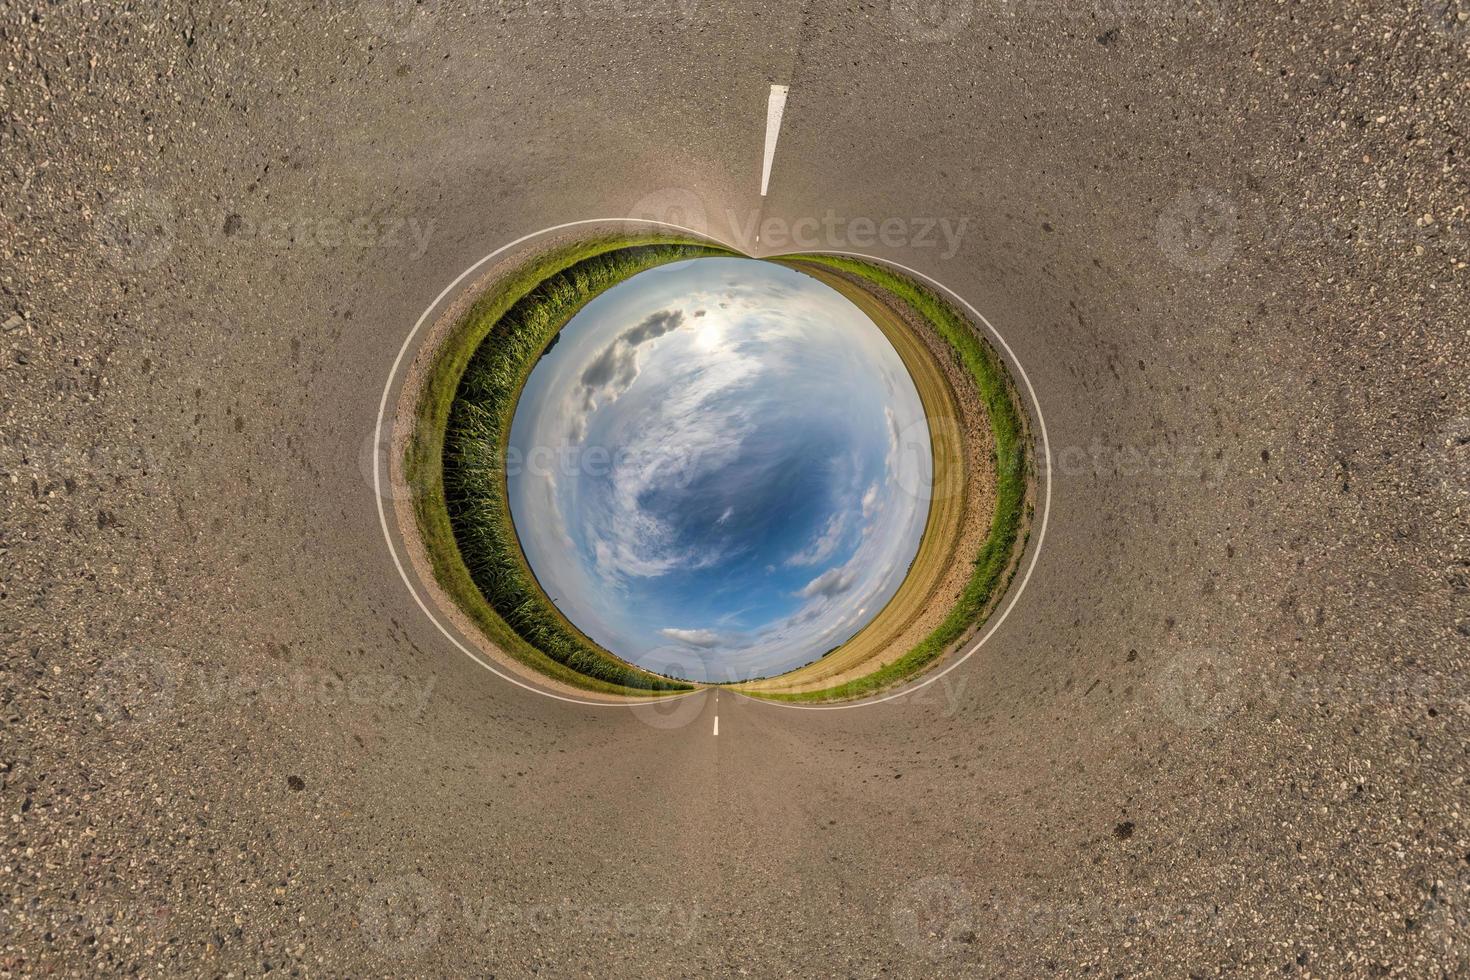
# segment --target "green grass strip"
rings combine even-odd
[[[590,691],[637,696],[692,690],[690,684],[637,668],[591,641],[562,616],[541,589],[525,560],[509,513],[503,459],[516,403],[534,364],[574,314],[602,292],[638,273],[670,261],[731,253],[667,236],[604,237],[549,251],[504,279],[469,309],[438,354],[420,399],[414,433],[405,458],[405,474],[415,493],[415,512],[437,583],[494,643],[515,659],[555,679]]]
[[[973,564],[975,568],[955,606],[937,628],[903,656],[869,674],[829,688],[805,692],[741,692],[771,700],[806,702],[854,699],[869,696],[913,678],[939,659],[1006,592],[1018,566],[1018,546],[1029,512],[1027,498],[1029,470],[1025,428],[1008,372],[996,351],[974,331],[968,319],[931,290],[880,265],[846,257],[799,255],[782,259],[821,264],[859,277],[897,296],[934,327],[973,378],[988,410],[994,442],[996,469],[996,499],[990,532]]]

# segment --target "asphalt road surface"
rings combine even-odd
[[[1470,648],[1470,322],[1466,321],[1468,8],[1463,1],[861,3],[295,3],[1,4],[0,248],[3,709],[0,713],[0,965],[9,975],[598,976],[1463,975],[1470,966],[1470,862],[1467,652]],[[413,321],[460,271],[515,238],[564,222],[652,210],[730,240],[767,218],[759,252],[798,246],[863,252],[913,265],[971,300],[1004,334],[1035,385],[1052,443],[1054,490],[1044,550],[1016,610],[982,651],[919,695],[857,710],[807,711],[703,693],[655,711],[583,707],[527,694],[458,654],[422,615],[391,564],[371,484],[372,435],[383,382]],[[791,86],[767,198],[758,193],[770,85]],[[928,221],[963,229],[952,249]]]

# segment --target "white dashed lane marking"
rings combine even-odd
[[[765,198],[768,189],[776,147],[779,135],[789,90],[789,86],[772,84],[769,97],[761,185],[761,196]]]

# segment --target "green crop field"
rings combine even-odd
[[[419,397],[404,463],[404,478],[415,490],[415,514],[436,581],[483,632],[507,654],[554,679],[594,692],[646,697],[691,690],[692,684],[637,668],[592,641],[565,618],[545,594],[527,564],[510,514],[504,461],[515,406],[532,368],[574,315],[599,294],[640,272],[671,262],[731,252],[673,237],[648,236],[610,236],[550,250],[506,277],[472,305],[439,349]],[[987,616],[1004,593],[1019,563],[1030,519],[1028,431],[1007,371],[995,350],[972,330],[969,320],[932,291],[878,264],[843,257],[802,255],[781,260],[825,266],[870,281],[911,306],[947,342],[973,379],[988,409],[994,443],[996,496],[990,530],[959,600],[937,628],[899,658],[858,679],[810,692],[744,690],[754,696],[802,703],[864,697],[908,681],[932,665]]]
[[[692,690],[691,684],[636,668],[590,640],[565,619],[541,590],[526,562],[510,517],[503,455],[518,395],[537,360],[571,318],[597,295],[640,272],[671,261],[728,253],[720,249],[666,237],[606,237],[547,252],[504,280],[471,307],[438,353],[418,402],[414,433],[405,456],[405,479],[416,490],[415,512],[436,581],[489,638],[512,657],[560,681],[596,692],[640,696]]]

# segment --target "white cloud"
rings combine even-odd
[[[703,629],[692,629],[665,628],[659,630],[659,633],[668,638],[689,646],[704,649],[712,648],[720,643],[720,636],[711,630]]]
[[[603,495],[584,511],[589,541],[597,544],[597,572],[611,583],[620,577],[653,578],[678,569],[698,569],[716,563],[722,554],[717,550],[679,547],[677,530],[662,515],[648,511],[647,500],[665,491],[690,486],[701,474],[719,470],[738,458],[751,429],[739,405],[713,405],[717,397],[759,371],[759,365],[746,359],[732,358],[697,373],[648,404],[636,416],[636,423],[612,434],[619,453]]]
[[[572,408],[568,411],[569,441],[574,444],[581,443],[586,435],[587,417],[599,407],[610,405],[632,386],[639,374],[639,347],[676,329],[684,322],[683,310],[663,309],[648,315],[644,320],[620,334],[594,357],[583,371],[572,397]]]
[[[812,598],[818,596],[833,598],[848,591],[856,581],[856,574],[845,567],[838,567],[826,571],[810,582],[797,593],[804,598]]]
[[[910,385],[891,385],[906,378],[895,351],[877,328],[844,329],[834,344],[832,325],[849,323],[855,308],[836,293],[801,283],[778,290],[741,282],[727,295],[705,274],[696,289],[672,267],[646,274],[644,287],[616,287],[590,305],[526,386],[513,439],[521,449],[575,446],[609,448],[612,462],[598,471],[560,472],[560,479],[511,481],[518,527],[532,568],[570,616],[600,641],[636,660],[668,656],[659,666],[697,679],[768,674],[805,662],[845,639],[898,588],[926,513],[889,494],[914,464],[901,439],[923,410]],[[781,540],[762,551],[759,535],[734,535],[737,526],[757,528],[763,515],[744,501],[765,499],[764,484],[751,484],[748,498],[735,487],[746,461],[765,459],[786,433],[772,426],[773,410],[800,405],[801,384],[816,375],[830,390],[838,377],[871,388],[880,398],[852,409],[867,442],[860,458],[856,447],[828,486],[844,517],[828,509],[810,540]],[[738,589],[685,603],[683,572],[739,566],[743,549],[759,556]],[[717,351],[702,350],[696,341],[707,325],[726,337]],[[687,617],[707,629],[657,626]],[[713,270],[729,259],[692,263]],[[736,620],[726,615],[737,606],[746,611]],[[718,507],[703,492],[715,487]],[[825,569],[838,556],[842,567]]]
[[[786,564],[790,566],[804,567],[820,564],[833,554],[841,542],[848,523],[848,512],[844,510],[832,515],[821,533],[808,546],[787,559]]]
[[[884,405],[884,413],[888,435],[888,449],[885,458],[885,469],[891,475],[896,472],[899,459],[900,431],[895,413],[890,406]]]

